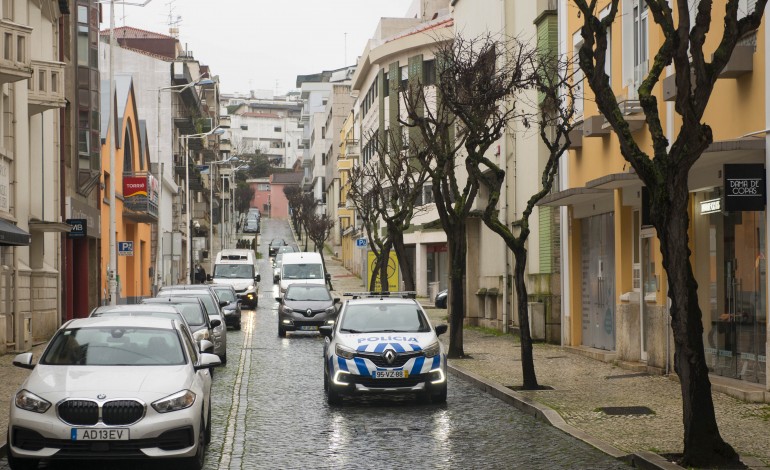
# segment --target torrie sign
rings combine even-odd
[[[765,168],[763,164],[724,164],[724,170],[725,192],[725,210],[729,212],[736,211],[764,211],[766,202]]]

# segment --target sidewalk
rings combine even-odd
[[[649,468],[681,468],[656,455],[682,452],[683,431],[680,388],[675,375],[670,377],[650,375],[625,369],[578,354],[575,349],[537,343],[534,348],[535,366],[539,384],[554,389],[539,391],[514,391],[509,389],[522,383],[519,343],[512,336],[478,328],[464,328],[464,351],[470,358],[449,360],[450,373],[472,382],[480,388],[590,444],[615,457]],[[715,391],[713,397],[721,436],[735,448],[747,466],[757,469],[770,469],[770,406],[766,403],[747,403]],[[361,280],[343,267],[339,261],[326,256],[327,269],[331,273],[335,297],[342,297],[342,292],[363,290]],[[603,407],[630,407],[649,407],[653,414],[635,415],[610,415],[598,410]],[[433,308],[432,299],[419,298],[434,324],[447,323],[447,310]],[[441,337],[447,347],[448,334]]]

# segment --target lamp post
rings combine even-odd
[[[109,217],[109,251],[107,276],[109,287],[110,305],[117,305],[117,284],[116,273],[117,269],[116,250],[116,188],[115,161],[114,108],[115,86],[114,55],[115,37],[114,33],[115,25],[115,16],[114,12],[116,3],[124,5],[143,7],[153,0],[146,0],[141,3],[133,3],[121,1],[110,0],[109,66],[110,98],[108,129],[108,140],[110,144],[110,155],[109,170],[110,174]]]
[[[218,126],[205,133],[194,134],[179,136],[183,141],[183,152],[185,160],[185,187],[186,209],[186,226],[188,242],[187,258],[186,263],[186,283],[191,284],[192,241],[191,218],[190,220],[191,206],[189,184],[189,166],[188,143],[189,139],[194,138],[203,138],[213,134],[220,135],[225,131]]]
[[[158,165],[158,173],[157,177],[159,182],[157,237],[157,250],[156,257],[158,265],[156,269],[156,288],[159,290],[164,284],[165,267],[163,249],[162,210],[164,163],[162,163],[160,142],[161,128],[161,92],[166,91],[172,93],[181,93],[192,87],[200,85],[207,85],[215,83],[212,79],[200,77],[188,84],[167,86],[156,89],[157,94],[156,121],[156,158]]]
[[[238,160],[237,158],[232,156],[220,161],[214,161],[209,163],[209,181],[210,191],[209,206],[210,210],[209,239],[209,262],[210,260],[209,268],[209,272],[213,274],[214,264],[212,256],[213,248],[213,204],[214,200],[213,195],[213,186],[215,182],[213,169],[214,169],[216,165],[227,164]],[[220,209],[220,222],[223,218],[224,198],[222,198],[222,206]],[[222,190],[224,193],[224,174],[223,177],[223,185]],[[224,248],[224,243],[222,243],[220,248]]]

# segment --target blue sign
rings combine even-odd
[[[118,244],[118,256],[134,256],[134,241],[119,241]]]
[[[356,247],[360,248],[364,248],[368,246],[368,240],[365,238],[360,238],[356,239]]]
[[[84,238],[87,236],[87,219],[67,219],[66,223],[72,226],[71,230],[66,236],[71,239]]]

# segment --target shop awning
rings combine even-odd
[[[28,246],[31,242],[31,235],[10,222],[0,219],[0,246]]]
[[[605,197],[612,197],[612,191],[608,190],[595,189],[582,187],[571,188],[551,194],[545,197],[536,204],[539,206],[549,206],[553,207],[564,206],[569,206],[592,202]]]
[[[29,221],[29,225],[30,231],[35,232],[54,232],[67,233],[72,230],[72,226],[68,224],[59,222],[48,221],[34,220],[34,219]]]

